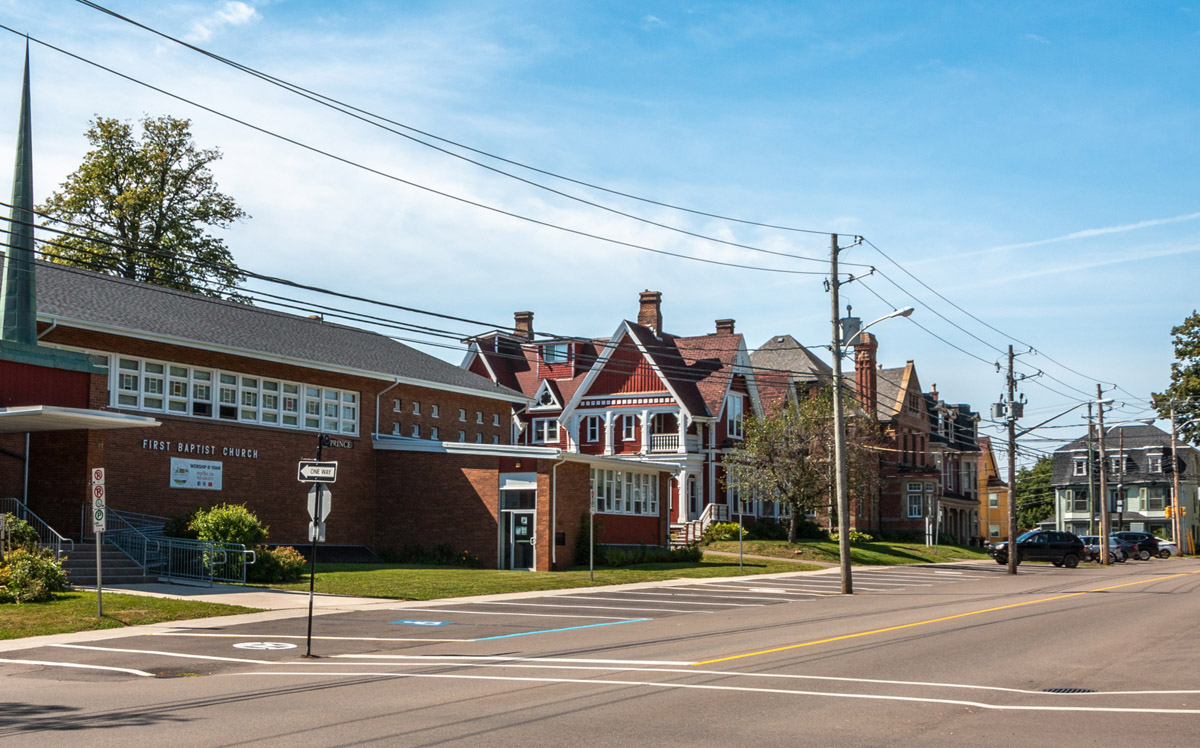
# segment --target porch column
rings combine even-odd
[[[605,413],[604,430],[604,455],[611,455],[614,453],[613,446],[613,427],[614,415],[611,410]]]
[[[650,451],[650,425],[649,412],[645,410],[640,411],[641,426],[640,430],[641,434],[641,448],[640,452],[644,455]]]
[[[683,469],[676,474],[676,478],[678,485],[678,490],[677,523],[684,523],[690,520],[689,509],[690,498],[689,493],[689,474],[687,470]]]
[[[682,412],[681,407],[677,415],[678,435],[679,442],[677,452],[681,454],[686,453],[687,449],[686,444],[687,427],[686,414]]]

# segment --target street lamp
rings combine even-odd
[[[838,289],[841,284],[838,278],[837,263],[837,235],[833,235],[831,245],[831,267],[830,286],[832,301],[832,330],[834,446],[835,478],[837,504],[839,519],[839,554],[841,578],[841,593],[853,594],[852,585],[849,537],[849,505],[847,469],[845,457],[845,431],[842,408],[842,374],[841,363],[843,343],[843,333],[839,312],[839,300]],[[913,313],[913,307],[904,307],[881,317],[856,331],[846,339],[845,345],[849,345],[851,341],[868,328],[887,319],[895,317],[907,317]]]

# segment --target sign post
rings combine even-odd
[[[306,658],[312,658],[311,645],[315,579],[315,566],[317,541],[324,541],[325,535],[324,519],[328,516],[333,494],[323,484],[336,482],[338,461],[321,461],[323,447],[335,441],[321,433],[318,439],[316,460],[300,460],[298,468],[298,480],[303,483],[314,483],[308,494],[308,511],[310,515],[310,540],[312,544],[310,555],[310,585],[308,614]]]
[[[106,519],[107,515],[106,504],[105,473],[104,468],[94,468],[89,471],[90,483],[90,493],[92,501],[92,519],[95,542],[97,613],[98,618],[102,618],[102,556],[101,547],[106,526]]]

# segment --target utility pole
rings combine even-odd
[[[1101,512],[1100,517],[1100,536],[1098,541],[1102,565],[1111,565],[1111,559],[1109,550],[1110,518],[1108,504],[1106,473],[1106,466],[1103,391],[1099,383],[1096,387],[1097,393],[1099,446],[1099,487]]]
[[[1018,526],[1016,502],[1017,489],[1016,476],[1016,427],[1017,409],[1015,399],[1014,354],[1011,343],[1008,348],[1007,397],[1008,411],[1007,415],[1008,439],[1008,474],[1010,486],[1010,500],[1008,506],[1008,574],[1017,575],[1018,559],[1017,534]]]
[[[1177,437],[1177,428],[1174,401],[1172,401],[1170,410],[1171,430],[1171,450],[1172,486],[1171,504],[1172,510],[1172,535],[1181,556],[1186,555],[1186,545],[1182,536],[1183,522],[1180,516],[1180,501],[1179,468],[1176,445]]]
[[[841,593],[853,595],[850,556],[849,519],[850,515],[845,456],[845,427],[843,421],[842,398],[842,353],[841,328],[839,316],[838,235],[832,233],[830,255],[830,283],[832,330],[834,450],[836,496],[839,525],[839,561],[841,576]]]
[[[1088,423],[1087,462],[1088,490],[1089,535],[1096,535],[1096,524],[1095,481],[1094,434],[1093,414],[1092,410],[1093,404],[1089,402],[1087,419]]]
[[[1116,508],[1118,521],[1117,526],[1114,531],[1121,531],[1121,522],[1124,510],[1125,498],[1124,478],[1126,466],[1126,458],[1124,450],[1124,427],[1119,430],[1119,452],[1120,466],[1118,474],[1118,480],[1116,496]]]

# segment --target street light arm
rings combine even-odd
[[[1016,434],[1016,437],[1019,438],[1067,414],[1080,407],[1088,403],[1080,403],[1034,426],[1025,429]]]
[[[862,327],[850,338],[845,343],[843,347],[850,347],[855,344],[854,340],[871,327],[879,323],[895,317],[907,317],[912,315],[915,310],[914,307],[909,306],[897,309],[868,323]]]

